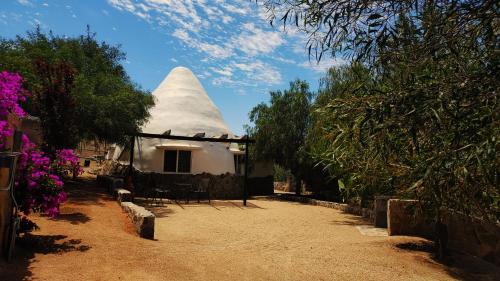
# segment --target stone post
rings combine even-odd
[[[375,227],[387,228],[387,210],[388,200],[391,199],[391,196],[375,196],[374,205],[374,221]]]

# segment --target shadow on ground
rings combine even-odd
[[[77,205],[95,205],[100,206],[104,205],[104,201],[109,201],[114,199],[105,192],[104,188],[99,186],[94,179],[90,178],[83,178],[76,181],[68,181],[65,185],[65,190],[68,194],[69,201]]]
[[[72,239],[66,240],[67,236],[63,235],[40,235],[26,234],[17,240],[17,245],[22,248],[29,250],[33,253],[50,254],[58,253],[57,254],[66,252],[75,251],[79,251],[83,252],[90,249],[89,245],[82,244],[81,239]]]
[[[33,277],[30,266],[36,254],[55,254],[62,255],[66,253],[75,251],[84,252],[90,250],[90,246],[86,244],[80,239],[69,239],[64,235],[40,235],[29,233],[22,235],[16,241],[16,245],[13,259],[8,263],[2,258],[0,258],[0,281],[12,281],[29,280]],[[106,195],[103,189],[97,186],[94,179],[84,179],[86,178],[75,181],[70,181],[65,184],[65,190],[68,194],[69,201],[77,205],[104,205],[104,201],[112,200],[111,196]],[[61,210],[61,214],[53,220],[67,222],[74,225],[88,223],[91,219],[89,216],[83,213],[77,208],[65,208],[63,203]]]
[[[446,272],[458,280],[473,281],[483,280],[488,281],[492,281],[499,280],[497,276],[500,276],[500,268],[492,264],[473,256],[456,251],[450,251],[447,257],[442,260],[437,259],[435,255],[435,249],[434,244],[430,241],[423,241],[419,242],[411,242],[394,244],[394,247],[401,250],[411,252],[417,252],[426,253],[431,259],[429,262],[445,265]]]
[[[0,260],[0,280],[18,281],[31,279],[32,273],[30,269],[30,265],[36,254],[63,254],[68,252],[77,251],[83,252],[88,251],[91,247],[85,244],[79,239],[72,239],[66,240],[67,236],[63,235],[40,235],[26,234],[17,239],[15,254],[12,261],[8,264],[5,260]]]
[[[208,201],[202,201],[198,203],[197,201],[187,203],[184,201],[175,201],[166,199],[162,202],[158,201],[154,201],[151,199],[147,199],[140,197],[134,198],[134,203],[145,208],[153,213],[157,217],[165,217],[176,212],[170,206],[176,206],[182,209],[204,207],[211,207],[221,211],[221,208],[236,208],[244,210],[250,208],[265,209],[253,203],[247,201],[247,205],[245,207],[242,201],[226,200],[213,200],[209,203]]]
[[[56,218],[53,220],[60,221],[65,221],[70,223],[74,225],[83,224],[88,222],[92,219],[89,216],[83,213],[79,212],[75,212],[71,213],[62,213]]]
[[[373,223],[369,220],[365,218],[359,216],[353,215],[349,213],[341,211],[345,216],[347,220],[332,220],[330,223],[334,225],[346,225],[351,226],[368,225],[372,225]]]

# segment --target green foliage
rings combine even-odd
[[[300,178],[302,157],[304,157],[301,149],[305,139],[309,124],[309,118],[310,106],[312,95],[309,90],[309,86],[305,81],[297,80],[290,83],[289,90],[270,92],[271,97],[269,105],[262,103],[253,108],[250,114],[250,120],[256,125],[249,130],[251,135],[256,139],[255,150],[257,160],[258,159],[272,160],[284,169],[290,170],[293,175]]]
[[[288,178],[292,176],[292,175],[290,171],[283,168],[278,165],[274,165],[273,167],[274,175],[274,181],[284,182],[287,181]]]
[[[57,150],[69,147],[76,147],[78,143],[78,136],[77,119],[74,113],[76,111],[75,104],[75,98],[71,93],[74,82],[74,69],[66,63],[60,62],[54,65],[48,64],[43,61],[36,61],[36,68],[38,76],[41,80],[42,84],[41,91],[31,99],[37,106],[41,122],[41,127],[46,144],[45,150],[53,153]]]
[[[321,1],[289,0],[283,1],[264,1],[276,20],[295,25],[309,36],[308,47],[319,61],[324,52],[341,53],[364,63],[330,71],[322,83],[322,88],[316,100],[307,148],[339,182],[345,196],[370,196],[374,194],[393,193],[419,199],[425,210],[439,221],[441,210],[451,209],[473,216],[496,221],[500,220],[500,184],[498,174],[499,121],[498,90],[500,86],[500,23],[498,19],[498,1],[395,1]]]
[[[41,101],[47,86],[46,80],[48,76],[42,73],[36,63],[41,62],[53,68],[62,63],[66,64],[73,69],[75,73],[71,88],[66,89],[74,101],[73,119],[68,121],[74,122],[76,129],[74,134],[76,141],[97,139],[102,141],[122,143],[126,141],[126,134],[137,132],[149,116],[148,109],[154,104],[153,97],[130,81],[121,63],[125,59],[125,55],[117,46],[111,46],[104,42],[98,42],[94,34],[89,31],[84,35],[77,37],[62,37],[56,36],[51,33],[45,34],[38,29],[33,32],[29,32],[25,37],[18,36],[15,40],[0,40],[0,68],[21,73],[25,79],[24,85],[34,95],[27,103],[27,109],[30,114],[42,117],[42,122],[53,122],[44,119],[43,112],[49,110]],[[54,140],[46,134],[45,139],[49,146],[54,146]]]

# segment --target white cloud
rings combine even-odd
[[[191,39],[189,35],[186,30],[181,29],[177,29],[171,34],[175,37],[187,43],[187,42],[191,41]]]
[[[258,54],[265,54],[273,52],[275,48],[281,45],[285,42],[280,33],[272,31],[265,31],[256,27],[253,23],[247,23],[243,25],[244,31],[236,38],[234,43],[236,47],[243,52],[251,56],[254,56]]]
[[[233,75],[233,71],[231,67],[227,66],[226,66],[222,68],[209,67],[214,72],[222,75],[225,76],[231,77]]]
[[[192,48],[196,51],[200,51],[205,53],[211,57],[220,59],[229,58],[232,54],[232,48],[225,48],[219,45],[200,41],[196,39],[192,36],[185,30],[181,29],[177,29],[171,34],[175,37],[181,40],[187,45]]]
[[[251,1],[245,0],[151,0],[107,0],[110,5],[118,10],[130,13],[150,23],[154,27],[167,33],[182,43],[183,52],[189,57],[189,52],[204,54],[197,57],[196,65],[191,66],[200,68],[199,77],[205,79],[210,77],[212,84],[238,88],[245,87],[266,87],[282,83],[283,78],[279,69],[271,64],[278,62],[291,64],[296,62],[284,57],[280,54],[276,54],[276,50],[286,44],[287,48],[293,47],[287,41],[290,35],[270,29],[262,8]],[[169,42],[172,46],[176,48],[175,43]],[[265,64],[264,59],[271,62]]]
[[[247,7],[249,6],[245,6],[241,5],[241,4],[244,4],[240,2],[238,7],[227,3],[226,1],[217,1],[221,4],[221,8],[222,7],[229,12],[237,14],[244,15],[249,13],[252,11]]]
[[[244,72],[247,78],[251,80],[271,85],[278,84],[282,82],[282,78],[281,74],[277,69],[270,65],[259,60],[254,61],[245,63],[233,63],[234,67],[239,69]]]
[[[231,23],[229,22],[233,21],[233,18],[230,16],[226,15],[222,15],[221,18],[223,23],[226,24]]]
[[[198,46],[200,50],[206,53],[212,57],[222,59],[230,57],[232,55],[232,51],[231,48],[225,48],[221,46],[215,44],[205,43],[198,43]]]
[[[238,82],[229,77],[225,76],[220,76],[222,77],[217,77],[213,79],[212,80],[212,84],[216,86],[225,85],[229,85],[234,86],[238,85]]]
[[[347,61],[341,58],[323,58],[319,63],[314,60],[308,61],[306,61],[300,64],[302,67],[310,69],[316,72],[321,73],[326,72],[329,68],[334,67],[338,67],[344,65],[348,63]]]
[[[294,60],[285,58],[280,56],[275,56],[271,57],[272,59],[282,63],[291,64],[295,64],[296,62]]]
[[[18,3],[25,6],[32,6],[33,4],[28,0],[17,0]]]

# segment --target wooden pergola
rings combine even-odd
[[[135,138],[139,137],[148,138],[168,139],[173,140],[182,140],[193,141],[206,142],[229,143],[236,143],[245,145],[245,163],[244,176],[243,199],[243,203],[245,207],[247,205],[248,191],[248,163],[249,159],[248,152],[248,147],[250,143],[255,143],[255,140],[251,139],[246,135],[240,138],[214,137],[183,136],[163,134],[137,133],[132,135],[130,141],[130,150],[129,171],[132,172],[133,168],[134,156]]]

